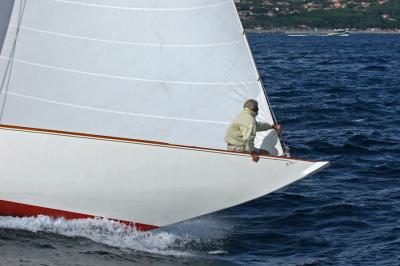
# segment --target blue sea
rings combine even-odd
[[[332,161],[332,165],[321,172],[257,200],[216,213],[150,232],[137,232],[107,220],[70,221],[54,220],[47,217],[29,218],[0,217],[0,265],[217,265],[400,265],[400,34],[353,34],[347,37],[335,36],[310,36],[296,37],[268,34],[249,34],[249,41],[277,118],[284,128],[284,135],[294,157]]]

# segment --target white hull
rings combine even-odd
[[[164,226],[236,205],[263,196],[317,171],[328,165],[328,162],[313,162],[294,159],[271,157],[262,157],[258,163],[253,163],[248,155],[229,152],[160,144],[145,143],[133,140],[121,140],[99,137],[80,136],[69,133],[40,132],[35,130],[9,128],[0,125],[0,200],[15,202],[115,219],[142,223],[147,225]]]

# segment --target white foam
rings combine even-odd
[[[181,232],[169,232],[161,230],[142,232],[123,224],[113,221],[99,218],[91,219],[67,220],[60,218],[54,219],[43,215],[36,217],[25,217],[21,218],[15,217],[0,217],[0,228],[8,229],[23,230],[34,232],[42,232],[53,233],[71,237],[83,237],[110,246],[128,250],[132,250],[146,252],[155,254],[175,256],[192,256],[204,254],[227,254],[214,245],[220,241],[216,239],[211,240],[207,237],[198,235],[198,228],[194,230],[194,234],[177,230]],[[207,223],[213,229],[217,222],[213,220],[211,224],[209,219],[195,220],[192,222],[188,222],[192,229],[200,224],[201,231],[209,231],[204,228]]]
[[[216,250],[212,251],[209,251],[208,254],[213,255],[223,255],[227,254],[227,252],[222,250]]]
[[[135,250],[164,255],[183,256],[187,256],[194,255],[190,252],[177,250],[176,241],[182,242],[181,236],[166,232],[158,231],[140,232],[131,227],[106,219],[90,219],[66,220],[62,218],[54,219],[47,216],[39,216],[37,217],[26,217],[22,218],[10,217],[0,217],[0,228],[23,230],[34,232],[40,232],[38,231],[53,233],[71,237],[84,237],[109,246]]]

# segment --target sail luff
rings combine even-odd
[[[264,94],[266,103],[268,108],[268,112],[271,118],[274,125],[278,124],[278,122],[275,115],[265,87],[263,79],[257,67],[255,59],[251,50],[251,48],[248,42],[246,32],[244,32],[244,36],[246,45],[247,45],[250,56],[252,58],[254,67],[257,72],[258,80],[260,86]],[[290,156],[289,152],[289,148],[286,144],[282,134],[281,132],[280,132],[276,134],[278,142],[274,146],[278,148],[278,155],[281,155]]]
[[[274,124],[277,124],[277,120],[273,111],[266,89],[265,89],[261,75],[257,67],[255,59],[248,41],[246,32],[242,24],[238,13],[234,1],[232,1],[233,8],[235,9],[236,17],[239,23],[248,54],[252,61],[252,65],[254,70],[255,75],[255,79],[257,80],[259,88],[262,90],[264,97],[261,97],[264,103],[260,106],[267,107],[260,111],[264,114],[264,119],[266,118],[268,121]],[[288,150],[281,134],[277,134],[274,132],[269,132],[274,136],[270,136],[269,139],[275,139],[278,141],[274,145],[277,151],[275,154],[280,155],[287,154]],[[261,148],[267,149],[271,144],[267,145],[263,145],[264,140],[269,137],[266,133],[260,133],[256,140],[257,145]]]

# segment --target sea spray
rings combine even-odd
[[[146,232],[138,231],[134,228],[114,221],[102,218],[93,218],[73,220],[66,220],[62,218],[53,218],[41,215],[36,217],[0,217],[0,228],[7,229],[24,230],[36,233],[38,232],[53,233],[70,237],[83,237],[102,244],[126,250],[131,250],[163,255],[180,256],[190,256],[210,253],[221,254],[226,252],[219,249],[220,243],[217,239],[205,239],[198,235],[194,235],[180,230],[180,232],[171,232],[160,230],[148,231]],[[210,222],[207,220],[202,222],[193,222],[204,225]]]
[[[183,241],[180,236],[170,233],[161,231],[143,232],[138,231],[134,228],[128,226],[111,220],[98,218],[92,219],[66,220],[62,218],[54,219],[43,215],[35,217],[25,217],[21,218],[11,217],[0,217],[0,228],[4,228],[21,230],[25,230],[33,232],[41,232],[54,233],[70,237],[84,237],[109,246],[115,247],[165,255],[182,256],[187,256],[192,255],[188,252],[175,250],[175,243],[180,240],[181,243]]]

